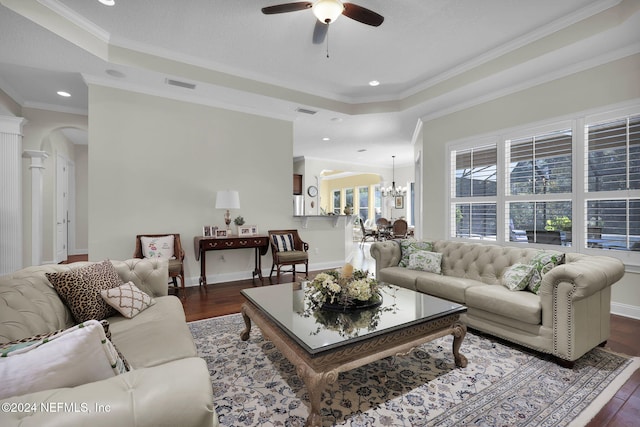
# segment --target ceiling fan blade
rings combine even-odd
[[[310,2],[296,2],[294,3],[288,3],[271,6],[265,7],[261,9],[264,14],[275,14],[291,12],[309,9],[314,5]]]
[[[317,20],[316,21],[313,33],[313,43],[316,44],[322,44],[324,41],[326,37],[328,30],[329,24],[325,24]]]
[[[370,10],[352,3],[343,3],[344,7],[343,15],[362,23],[376,27],[381,25],[384,21],[384,17]]]

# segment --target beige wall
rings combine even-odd
[[[310,262],[318,266],[339,265],[344,262],[344,223],[338,229],[327,223],[313,223],[303,230],[300,221],[293,218],[291,197],[293,165],[292,123],[238,112],[90,85],[89,90],[89,255],[92,260],[129,258],[133,255],[135,234],[173,232],[180,233],[186,253],[186,282],[196,283],[200,268],[193,247],[193,237],[202,234],[202,225],[224,226],[224,211],[214,209],[216,190],[232,189],[239,190],[241,209],[230,212],[233,217],[241,214],[249,225],[257,225],[260,232],[266,233],[268,229],[297,228],[311,247]],[[208,253],[207,259],[210,281],[237,279],[240,272],[245,278],[253,268],[253,251],[238,250]],[[271,257],[263,258],[263,268],[271,268]]]
[[[486,135],[506,129],[570,115],[640,99],[640,55],[636,54],[619,60],[537,86],[470,108],[425,122],[423,126],[424,180],[423,186],[424,210],[423,217],[424,237],[446,238],[446,165],[446,144],[463,138]],[[630,305],[633,312],[640,313],[640,293],[637,286],[640,281],[640,274],[627,271],[624,279],[613,287],[614,311],[623,309],[622,305]]]

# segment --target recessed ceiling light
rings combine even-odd
[[[330,138],[328,137],[323,137],[322,140],[325,141],[330,141]]]
[[[337,122],[338,123],[343,121],[343,119],[339,117],[335,117],[331,118],[332,123],[333,122]]]
[[[100,3],[107,6],[114,6],[115,4],[115,0],[99,0]]]
[[[71,94],[65,91],[59,91],[56,93],[60,96],[65,97],[71,97]]]
[[[373,87],[380,85],[380,82],[376,80],[373,80],[369,82],[369,85]]]

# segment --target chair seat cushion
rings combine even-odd
[[[170,258],[168,267],[169,275],[172,277],[180,274],[182,270],[182,261],[177,259],[171,259]]]
[[[308,259],[308,253],[303,251],[287,251],[283,252],[278,252],[277,255],[278,260],[280,263],[284,262],[303,261]]]

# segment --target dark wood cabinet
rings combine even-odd
[[[293,194],[295,195],[299,195],[303,194],[303,189],[302,180],[303,176],[299,174],[293,174]]]

